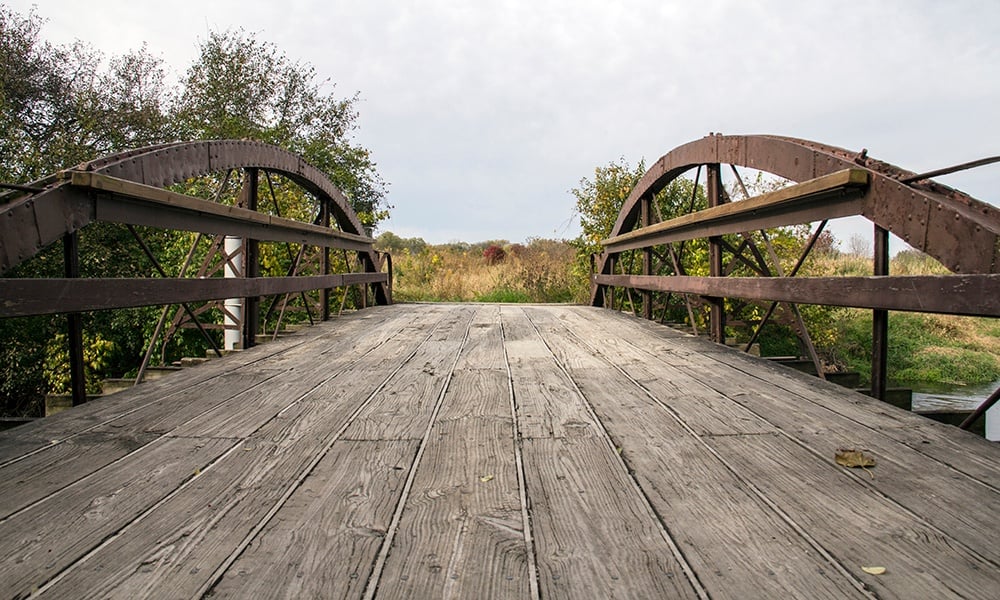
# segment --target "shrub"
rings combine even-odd
[[[488,265],[495,265],[504,262],[507,253],[500,247],[496,245],[489,245],[483,252],[483,257],[485,258]]]

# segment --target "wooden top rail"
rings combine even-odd
[[[96,216],[98,220],[214,234],[234,235],[260,240],[298,243],[360,251],[370,251],[374,240],[364,236],[342,232],[330,228],[265,214],[245,208],[230,206],[98,173],[81,171],[66,171],[71,186],[108,193],[96,198]]]
[[[672,242],[795,224],[860,214],[862,206],[861,195],[869,183],[869,173],[861,169],[847,169],[752,198],[699,211],[628,232],[602,241],[607,252],[614,253]]]

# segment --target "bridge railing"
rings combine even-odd
[[[271,322],[276,333],[292,297],[300,297],[311,322],[315,318],[304,293],[319,290],[317,319],[329,319],[332,289],[358,286],[360,305],[391,303],[391,258],[374,250],[372,237],[368,236],[345,198],[325,176],[298,157],[281,149],[253,142],[225,141],[172,144],[139,150],[94,161],[30,184],[3,186],[13,190],[0,200],[0,274],[8,273],[61,240],[63,245],[63,277],[0,277],[0,318],[66,314],[74,405],[86,400],[80,313],[145,306],[165,305],[139,372],[140,381],[158,337],[186,326],[197,327],[217,354],[219,345],[206,329],[238,329],[242,348],[254,345],[263,323]],[[123,224],[136,244],[115,251],[142,254],[153,267],[152,277],[80,277],[80,229],[97,222]],[[183,265],[164,265],[143,237],[142,228],[197,233]],[[282,176],[312,196],[318,210],[310,223],[281,216],[270,175]],[[165,187],[209,174],[224,175],[212,201],[184,194]],[[286,245],[288,267],[284,275],[262,276],[260,247],[263,242]],[[243,173],[238,199],[231,205],[217,201],[235,173]],[[341,251],[349,272],[332,273],[332,251]],[[226,316],[227,324],[201,322],[210,307]],[[188,272],[195,254],[206,254],[199,270]],[[265,188],[270,194],[269,214],[263,211]],[[261,311],[261,298],[273,297],[267,311]],[[168,307],[180,307],[168,326]],[[236,240],[236,250],[227,247],[226,240]],[[222,301],[240,299],[238,308]]]
[[[744,349],[749,350],[780,304],[788,306],[789,323],[798,333],[821,378],[824,370],[798,309],[799,303],[873,309],[872,395],[884,400],[887,384],[888,310],[1000,318],[1000,210],[921,176],[866,157],[866,152],[855,153],[800,140],[762,136],[710,136],[669,152],[649,170],[629,196],[592,275],[592,304],[617,308],[627,302],[634,312],[653,319],[654,292],[662,295],[664,308],[673,294],[684,298],[692,327],[696,319],[692,304],[708,304],[710,337],[724,344],[726,324],[725,299],[738,299],[767,307]],[[859,214],[873,221],[874,251],[872,276],[801,277],[797,275],[830,220]],[[654,196],[671,181],[695,168],[695,192],[704,171],[708,208],[655,223]],[[774,192],[732,202],[722,183],[723,165],[728,162],[742,187],[736,166],[750,167],[799,182]],[[889,271],[889,232],[893,232],[954,271],[948,275],[892,275]],[[785,272],[766,233],[766,229],[817,223],[793,268]],[[684,244],[693,240],[708,240],[708,276],[689,276],[683,267]],[[730,276],[739,266],[756,276]],[[616,296],[614,288],[626,290]]]

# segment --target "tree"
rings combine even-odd
[[[340,100],[322,90],[329,82],[317,80],[314,67],[289,60],[272,45],[243,32],[211,33],[179,87],[167,83],[162,62],[145,48],[108,59],[82,43],[59,47],[44,41],[40,34],[44,22],[34,10],[23,17],[0,3],[0,182],[27,183],[72,165],[123,150],[181,139],[250,138],[274,144],[304,155],[346,193],[365,226],[374,227],[387,216],[386,187],[369,152],[351,138],[357,119],[357,96]],[[64,326],[59,318],[1,319],[0,370],[0,398],[6,414],[38,414],[40,396],[45,393],[45,375],[55,382],[62,365],[49,342]],[[89,350],[100,350],[101,360],[91,361],[108,375],[119,376],[135,368],[146,336],[135,335],[138,330],[149,334],[157,309],[142,308],[84,315]],[[82,276],[150,276],[154,270],[124,227],[97,222],[80,232]],[[190,236],[177,232],[138,228],[170,272],[190,246]],[[309,220],[315,215],[315,202],[290,182],[275,178],[275,195],[283,215]],[[56,245],[4,276],[58,277],[63,270],[61,249]],[[291,260],[283,247],[261,244],[265,268],[283,274]],[[185,182],[182,191],[204,195],[217,189],[212,177]]]
[[[276,145],[300,154],[328,175],[336,186],[346,194],[365,227],[373,228],[388,216],[389,207],[385,198],[386,187],[368,150],[356,144],[350,136],[357,127],[357,95],[344,99],[323,92],[322,87],[330,84],[329,80],[318,80],[315,68],[309,64],[292,61],[274,45],[257,39],[251,34],[240,30],[211,33],[201,46],[199,56],[187,71],[175,110],[180,137],[192,139],[253,139]]]
[[[588,257],[592,254],[599,254],[602,248],[599,242],[609,236],[617,219],[625,200],[645,171],[644,161],[640,161],[633,169],[623,157],[604,166],[595,168],[593,181],[585,177],[580,180],[579,187],[571,189],[570,193],[576,198],[575,215],[579,218],[582,232],[575,243],[581,256]]]

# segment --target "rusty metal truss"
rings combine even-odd
[[[377,251],[346,197],[326,175],[299,156],[277,147],[250,141],[227,140],[162,144],[89,161],[27,185],[2,184],[0,199],[0,275],[5,274],[61,240],[64,248],[65,278],[0,278],[0,318],[59,313],[67,313],[74,403],[85,400],[80,312],[141,306],[166,305],[153,338],[162,334],[170,305],[179,305],[166,335],[180,327],[196,326],[218,353],[207,328],[220,328],[219,324],[202,324],[197,317],[214,307],[223,310],[221,299],[242,298],[242,346],[252,346],[260,329],[260,297],[273,296],[266,318],[278,311],[276,330],[288,309],[306,310],[311,321],[315,304],[320,318],[329,318],[330,291],[337,287],[360,286],[362,305],[367,304],[370,291],[376,304],[391,304],[391,261]],[[78,231],[95,222],[124,224],[160,277],[80,278]],[[199,233],[176,277],[168,275],[135,226]],[[319,212],[308,222],[282,217],[270,177],[277,174],[313,197]],[[285,276],[261,277],[259,243],[284,243],[291,265]],[[168,188],[197,178],[224,176],[213,201],[186,195]],[[231,205],[218,202],[233,173],[243,173],[238,201]],[[186,275],[196,249],[204,238],[211,247],[196,277]],[[331,250],[342,251],[351,273],[331,273]],[[239,258],[221,249],[224,236],[243,238]],[[238,277],[218,277],[223,264],[233,265],[237,258],[245,266]],[[262,176],[270,195],[272,213],[264,212]],[[151,341],[139,377],[150,359],[155,340]],[[302,307],[288,307],[292,295],[300,299]],[[304,292],[318,290],[318,300],[308,300]],[[347,253],[355,254],[358,268],[351,268]],[[207,301],[211,303],[193,308],[188,303]]]
[[[725,342],[726,306],[750,302],[768,307],[745,349],[749,350],[766,322],[776,313],[798,333],[819,374],[823,370],[796,305],[815,304],[873,309],[872,396],[885,398],[888,310],[1000,317],[1000,209],[934,181],[930,177],[1000,161],[998,156],[920,175],[867,156],[867,150],[855,152],[805,140],[767,135],[731,136],[712,134],[670,150],[647,171],[627,198],[593,271],[591,304],[641,311],[646,318],[655,317],[654,293],[661,297],[664,314],[672,297],[682,296],[695,334],[695,308],[708,306],[710,337],[719,343]],[[860,215],[873,223],[875,252],[871,277],[795,277],[830,219]],[[888,236],[890,232],[944,264],[954,275],[928,276],[892,276],[889,272]],[[768,228],[818,223],[794,267],[785,273],[766,232]],[[670,183],[693,170],[695,182],[688,213],[671,219],[656,218],[654,197]],[[750,168],[794,182],[781,190],[750,198],[736,167]],[[681,260],[687,242],[708,240],[709,275],[693,276],[684,272]],[[733,202],[722,184],[723,165],[730,166],[744,198]],[[703,174],[707,208],[694,211],[694,197]],[[642,274],[635,274],[636,253],[641,253]],[[755,276],[730,276],[738,268]]]

